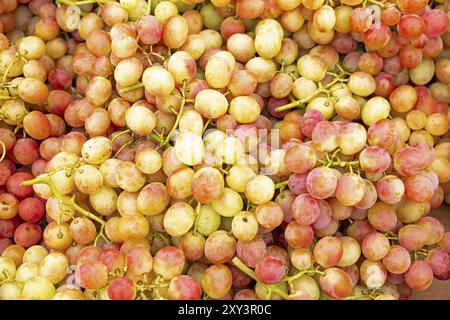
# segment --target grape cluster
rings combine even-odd
[[[172,0],[0,0],[0,300],[7,299],[184,299],[188,300],[211,299],[407,299],[415,291],[427,290],[434,279],[450,279],[450,232],[429,212],[450,201],[450,53],[449,0]]]

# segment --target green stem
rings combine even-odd
[[[359,165],[359,161],[358,160],[352,161],[344,161],[338,160],[340,161],[331,161],[331,165],[334,166],[338,166],[340,167],[351,166],[349,167]]]
[[[133,143],[133,140],[130,140],[128,141],[120,147],[114,155],[113,158],[116,158],[123,150],[124,149]]]
[[[150,134],[150,138],[151,138],[158,142],[158,143],[162,143],[163,140],[162,139],[160,136],[154,133],[152,133]]]
[[[318,95],[319,93],[326,92],[328,88],[330,88],[335,84],[343,80],[343,76],[342,75],[337,77],[332,81],[326,85],[322,87],[319,87],[314,93],[309,96],[304,98],[276,108],[276,111],[282,111],[291,109],[299,106],[307,102],[311,99]]]
[[[55,2],[64,4],[68,6],[73,6],[73,5],[78,6],[87,5],[85,4],[90,4],[99,3],[99,1],[95,0],[88,0],[78,1],[62,0],[58,0]],[[100,2],[103,4],[111,1],[106,1],[104,2]]]
[[[267,291],[275,293],[281,296],[282,298],[286,300],[289,298],[288,294],[279,288],[275,285],[268,285],[258,281],[255,272],[246,265],[245,264],[242,260],[236,257],[232,259],[232,263],[239,269],[247,275],[265,287]]]
[[[208,119],[204,126],[202,130],[202,136],[206,130],[208,126],[211,122],[211,119]]]
[[[358,295],[354,296],[349,296],[343,299],[344,300],[355,300],[363,298],[367,298],[368,297],[372,299],[370,295]]]
[[[167,136],[164,140],[161,145],[162,148],[170,142],[170,140],[178,127],[181,117],[184,111],[185,101],[186,103],[185,96],[185,91],[184,91],[186,82],[185,84],[184,82],[183,85],[181,92],[182,94],[182,99],[180,108],[177,115],[176,120],[171,130]]]
[[[6,155],[6,147],[4,142],[0,140],[0,143],[2,147],[2,154],[0,158],[0,162],[2,162],[4,159]]]
[[[137,83],[127,87],[122,88],[121,90],[124,94],[125,93],[141,88],[145,87],[143,86],[145,85],[141,82],[139,82]]]
[[[195,217],[194,224],[194,228],[193,232],[195,236],[197,232],[198,223],[199,215],[200,217],[201,204],[202,203],[198,202],[195,210]]]
[[[102,226],[106,224],[106,222],[100,218],[78,205],[73,198],[67,198],[60,194],[50,176],[40,177],[22,182],[20,186],[31,186],[35,184],[45,184],[49,186],[53,194],[58,200],[62,204],[72,207],[80,213],[91,219],[96,221],[102,225]]]
[[[116,139],[123,135],[127,133],[128,133],[132,132],[128,129],[129,130],[125,130],[118,133],[111,138],[111,142],[113,143]]]
[[[151,11],[151,6],[152,2],[151,0],[147,0],[147,6],[145,15],[147,16],[150,15]]]
[[[288,185],[289,180],[288,180],[275,184],[275,189],[279,189],[283,188]]]

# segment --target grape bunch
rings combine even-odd
[[[450,234],[439,220],[428,214],[450,200],[450,0],[139,0],[0,0],[0,300],[14,299],[139,300],[173,299],[182,300],[219,299],[251,300],[286,299],[298,300],[355,299],[385,300],[408,299],[414,291],[428,290],[434,279],[450,279]]]

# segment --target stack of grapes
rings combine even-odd
[[[450,278],[450,235],[440,221],[428,214],[450,200],[450,53],[449,0],[229,0],[119,0],[0,0],[0,299],[408,299],[412,292],[429,289],[433,279],[446,280]]]

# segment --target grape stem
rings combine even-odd
[[[126,130],[119,132],[111,138],[111,142],[113,143],[116,139],[123,135],[127,133],[128,133],[132,132],[128,129],[129,130]]]
[[[145,15],[146,16],[150,15],[151,11],[152,2],[151,0],[147,0],[147,6],[146,10]]]
[[[166,137],[163,141],[160,146],[161,148],[168,144],[170,141],[170,140],[178,127],[181,117],[183,113],[186,100],[185,93],[185,89],[186,83],[184,80],[181,91],[182,97],[181,105],[179,110],[174,124],[172,128]]]
[[[8,74],[10,70],[19,58],[19,53],[16,53],[17,57],[8,65],[3,75],[1,83],[2,87],[5,84],[6,80],[6,79],[8,76]]]
[[[367,5],[367,3],[369,3],[377,5],[381,8],[385,8],[385,4],[386,0],[379,1],[375,0],[365,0],[363,3],[363,7],[366,7]]]
[[[72,207],[80,213],[93,220],[97,221],[103,227],[106,223],[105,221],[88,211],[83,208],[76,203],[73,197],[69,198],[65,197],[61,194],[60,194],[51,178],[52,177],[48,175],[43,177],[39,177],[29,180],[21,182],[21,186],[31,186],[35,184],[45,184],[49,186],[53,194],[57,199],[59,203]]]
[[[268,285],[261,282],[257,279],[255,272],[246,265],[245,264],[242,260],[236,257],[232,259],[232,263],[240,270],[253,279],[265,287],[268,292],[268,296],[269,300],[273,292],[279,295],[284,299],[287,300],[288,298],[288,294],[284,291],[279,288],[275,285]]]
[[[113,158],[116,158],[123,150],[124,149],[133,143],[133,140],[130,140],[128,141],[120,147],[114,155]]]
[[[275,189],[279,189],[283,188],[288,185],[289,180],[288,180],[275,184]]]
[[[202,203],[198,202],[195,210],[195,214],[194,227],[193,232],[195,236],[197,232],[198,223],[199,215],[200,217],[201,204]]]
[[[2,147],[2,154],[0,158],[0,162],[2,162],[4,159],[6,155],[6,146],[4,142],[0,140],[0,143]]]
[[[137,83],[127,87],[122,88],[121,90],[124,94],[125,93],[141,88],[145,87],[143,86],[145,85],[141,82],[139,82]]]
[[[321,93],[327,92],[329,88],[330,88],[337,83],[343,81],[345,81],[344,76],[347,74],[340,74],[342,75],[337,75],[334,80],[324,86],[319,86],[319,88],[309,96],[306,97],[302,99],[297,100],[285,105],[276,108],[276,111],[282,111],[291,109],[299,106],[307,102],[316,96]]]
[[[109,2],[111,1],[102,1],[102,2],[95,0],[88,0],[78,1],[62,0],[58,0],[55,2],[64,4],[68,6],[76,5],[74,6],[80,6],[88,4],[99,3],[104,3]]]

